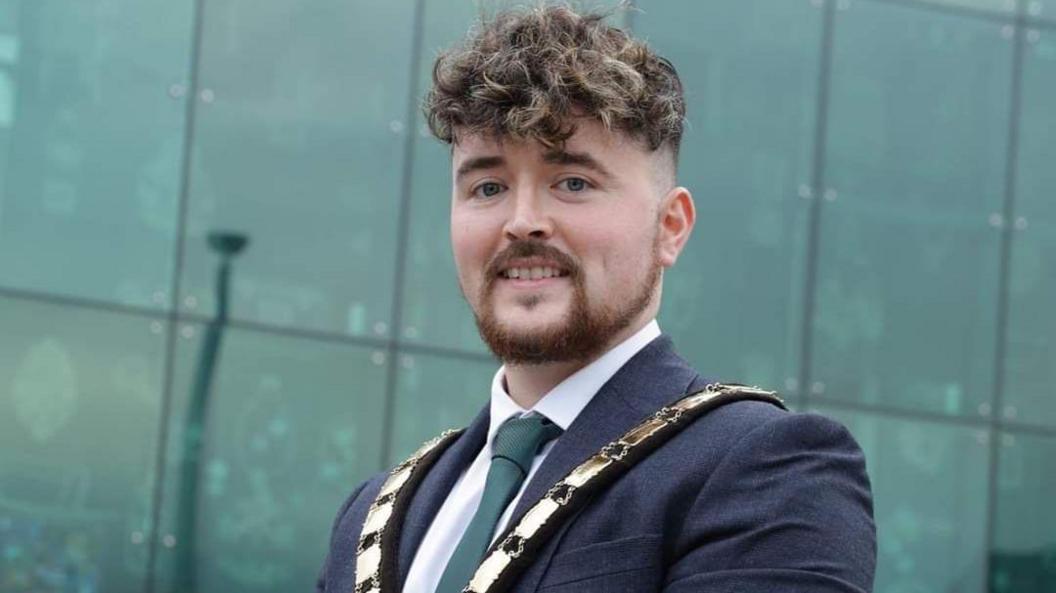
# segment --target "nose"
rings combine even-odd
[[[517,192],[515,196],[513,210],[504,227],[504,233],[509,240],[520,240],[531,239],[542,240],[550,238],[553,232],[553,222],[546,210],[543,197],[533,190],[528,189]]]

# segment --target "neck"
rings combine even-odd
[[[586,366],[589,362],[557,362],[541,364],[519,365],[506,364],[504,375],[506,389],[512,400],[522,408],[527,410],[535,406],[542,397],[557,385],[576,372]]]
[[[510,398],[522,408],[526,410],[533,408],[541,399],[555,387],[570,376],[584,368],[633,335],[648,323],[653,318],[648,316],[645,320],[631,325],[619,332],[595,355],[588,359],[537,364],[506,364],[504,371],[505,386]]]

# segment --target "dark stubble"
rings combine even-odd
[[[530,240],[514,242],[493,258],[486,271],[486,277],[478,296],[479,310],[474,311],[479,333],[486,344],[499,359],[508,364],[536,364],[591,360],[607,348],[614,336],[628,327],[649,304],[661,273],[661,267],[657,261],[657,245],[654,240],[652,265],[644,282],[639,286],[627,287],[630,298],[615,307],[590,306],[581,269],[570,256],[545,243]],[[569,272],[568,278],[573,288],[572,302],[565,319],[553,326],[536,331],[520,332],[511,331],[499,322],[495,314],[493,295],[500,271],[516,258],[541,257],[552,261]],[[541,298],[532,296],[521,302],[530,310],[541,302]]]

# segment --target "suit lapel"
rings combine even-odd
[[[598,392],[554,445],[526,488],[511,517],[511,526],[558,481],[580,463],[664,405],[681,397],[698,378],[697,373],[674,352],[669,337],[661,336],[649,344],[628,361]]]
[[[512,515],[511,526],[559,480],[580,463],[662,406],[675,400],[686,393],[690,387],[702,383],[700,377],[674,352],[669,338],[661,336],[649,344],[628,361],[596,394],[565,433],[559,438],[527,486]],[[489,408],[485,407],[467,428],[465,433],[442,455],[420,485],[405,516],[399,544],[399,556],[397,564],[399,589],[403,588],[413,558],[433,519],[464,469],[469,465],[485,443],[489,420]]]
[[[489,420],[489,408],[486,406],[469,425],[464,433],[440,458],[430,470],[417,489],[405,516],[400,536],[397,566],[399,590],[403,589],[411,563],[425,534],[445,499],[464,469],[469,466],[485,443]]]

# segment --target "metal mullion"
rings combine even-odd
[[[402,318],[409,242],[412,176],[415,155],[416,129],[419,87],[418,82],[423,42],[425,0],[416,0],[412,28],[411,53],[409,64],[408,100],[406,110],[406,131],[396,238],[396,267],[394,278],[392,308],[390,322],[391,339],[388,344],[387,357],[387,375],[382,426],[382,439],[378,461],[380,467],[388,466],[395,420],[395,405],[399,376],[398,358],[400,347],[398,338],[402,329]]]
[[[178,208],[171,283],[170,307],[166,314],[167,328],[157,444],[155,459],[155,481],[152,496],[152,505],[145,589],[146,593],[153,593],[155,587],[159,537],[166,474],[168,430],[172,405],[176,350],[177,326],[179,322],[179,298],[184,261],[185,240],[197,111],[197,99],[201,61],[205,0],[193,0],[193,12],[189,60],[190,64],[188,84],[186,95],[184,132],[177,206]]]
[[[166,311],[142,306],[123,304],[88,298],[33,290],[29,290],[0,286],[0,298],[38,303],[76,309],[84,309],[151,319],[166,319],[170,316]]]
[[[821,196],[824,192],[826,165],[826,159],[835,21],[836,0],[825,0],[822,10],[823,16],[820,45],[815,120],[813,162],[811,177],[811,199],[809,207],[803,287],[803,308],[800,332],[800,367],[798,375],[799,403],[805,408],[809,406],[813,342],[812,328],[815,306],[818,259],[820,239]]]
[[[1015,197],[1022,98],[1022,86],[1026,23],[1024,17],[1027,0],[1018,0],[1013,40],[1012,73],[1010,80],[1010,97],[1007,144],[1006,149],[1002,232],[1001,236],[998,289],[996,309],[995,347],[993,363],[992,403],[993,408],[990,420],[990,434],[987,511],[985,523],[985,537],[984,576],[986,580],[986,590],[990,589],[992,565],[991,558],[994,549],[997,513],[998,478],[1000,468],[1000,433],[1003,428],[1001,418],[1004,400],[1005,366],[1007,353],[1009,298],[1011,271],[1011,253],[1014,228]]]

